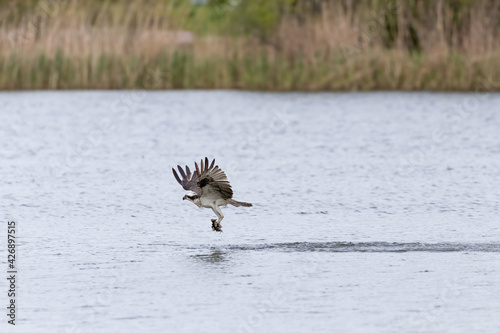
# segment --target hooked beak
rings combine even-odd
[[[183,200],[187,199],[185,198],[187,197],[183,197]]]

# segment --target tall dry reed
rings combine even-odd
[[[268,0],[247,0],[234,7],[223,1],[202,6],[192,6],[186,1],[140,1],[88,0],[84,1],[41,0],[37,1],[0,1],[0,89],[41,89],[206,88],[284,90],[372,90],[376,89],[431,90],[499,90],[500,72],[500,0],[460,1],[402,0],[398,1],[356,0],[329,1],[325,0],[300,0],[293,2],[278,0],[271,7]],[[154,73],[158,78],[156,85],[144,85],[145,80]],[[274,11],[267,21],[262,19],[269,11]]]

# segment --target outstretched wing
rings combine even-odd
[[[199,176],[198,178],[199,172],[198,174],[196,170],[193,174],[187,165],[186,167],[185,165],[186,170],[185,173],[181,166],[178,165],[178,169],[182,179],[181,179],[173,167],[172,169],[174,176],[180,185],[186,190],[195,192],[197,195],[201,196],[202,192],[202,190],[198,183],[199,183]]]
[[[215,159],[212,162],[209,167],[209,162],[207,157],[205,157],[205,166],[202,159],[200,163],[201,169],[199,168],[197,163],[195,161],[196,174],[200,176],[198,181],[198,185],[204,195],[213,194],[217,195],[225,199],[229,199],[233,197],[233,192],[229,182],[225,173],[217,166],[214,167]]]

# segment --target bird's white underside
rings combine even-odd
[[[220,208],[218,207],[222,206],[226,206],[228,204],[227,200],[223,199],[216,193],[212,193],[208,192],[210,193],[204,193],[202,197],[198,198],[193,201],[192,202],[196,205],[201,208],[211,208],[217,216],[218,217],[218,221],[220,224],[220,222],[224,217]]]

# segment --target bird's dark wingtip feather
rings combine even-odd
[[[177,173],[174,168],[172,168],[173,174],[179,184],[182,185],[182,183]]]
[[[186,177],[186,175],[184,171],[180,165],[178,165],[178,169],[183,179],[187,178]]]
[[[195,162],[195,166],[197,174],[198,177],[202,176],[201,175],[197,162]]]

